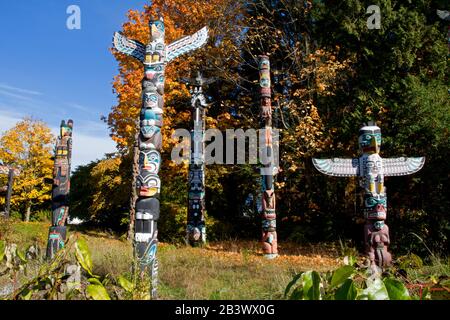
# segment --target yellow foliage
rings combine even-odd
[[[11,201],[12,205],[17,208],[25,208],[29,206],[40,204],[51,199],[51,184],[46,184],[43,179],[51,179],[53,170],[52,149],[55,139],[47,125],[43,122],[29,118],[24,118],[11,129],[5,132],[0,139],[0,158],[8,165],[21,168],[21,174],[14,179],[13,194]]]
[[[92,195],[92,204],[88,209],[88,211],[92,217],[103,210],[109,209],[110,205],[121,196],[117,192],[122,192],[121,188],[122,178],[119,172],[121,162],[121,158],[107,158],[109,159],[101,160],[92,170],[90,179],[95,182]]]

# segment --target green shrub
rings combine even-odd
[[[346,265],[330,273],[319,273],[315,271],[308,271],[296,275],[288,285],[285,291],[285,297],[295,300],[410,300],[411,298],[408,290],[402,282],[391,275],[375,276],[370,276],[366,270],[363,270],[350,265]]]

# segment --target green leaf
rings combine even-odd
[[[131,293],[134,289],[134,285],[127,279],[123,276],[121,274],[118,278],[118,282],[121,287],[128,292],[130,292]],[[286,292],[285,295],[286,297]]]
[[[297,282],[300,277],[301,277],[302,273],[298,273],[300,274],[295,275],[292,280],[287,286],[284,293],[284,297],[286,297],[293,285]]]
[[[366,281],[367,285],[367,287],[363,292],[363,294],[367,294],[368,300],[389,300],[389,296],[386,288],[382,280],[378,278],[377,278],[373,280],[369,279]]]
[[[20,249],[17,249],[16,251],[17,255],[20,259],[21,261],[25,263],[26,262],[27,262],[26,256],[24,251]]]
[[[351,266],[355,265],[355,264],[357,260],[355,256],[351,255],[349,256],[345,256],[344,259],[344,264],[347,265]]]
[[[302,287],[298,287],[294,289],[290,297],[290,300],[301,300],[303,297],[303,291]]]
[[[346,265],[336,270],[333,274],[331,281],[331,288],[338,286],[348,279],[355,272],[355,268],[354,267],[350,265]]]
[[[357,288],[357,295],[356,300],[369,300],[368,294],[367,293],[367,289],[364,289],[364,290],[360,288]]]
[[[312,287],[312,279],[311,275],[312,271],[308,271],[304,273],[303,273],[300,278],[302,291],[302,299],[307,300],[309,299],[308,294],[309,289]]]
[[[409,293],[407,289],[402,282],[396,279],[391,278],[387,278],[385,279],[384,280],[384,284],[388,293],[390,301],[391,300],[409,300],[411,299]]]
[[[308,291],[308,296],[310,300],[320,300],[321,296],[320,290],[321,278],[318,272],[314,271],[311,274],[312,281],[312,285],[310,289]]]
[[[92,262],[90,253],[86,242],[83,238],[79,238],[76,242],[75,246],[76,250],[76,256],[77,260],[86,272],[87,271],[92,277]]]
[[[33,291],[29,289],[26,289],[20,293],[20,299],[25,300],[30,300],[33,294]]]
[[[303,273],[300,278],[302,283],[303,293],[303,299],[306,300],[319,300],[321,296],[320,293],[320,287],[321,279],[319,274],[315,271],[308,271],[304,273]]]
[[[96,284],[92,284],[87,286],[86,291],[88,298],[92,298],[94,300],[111,300],[110,296],[109,295],[104,286],[100,284],[101,285]]]
[[[103,284],[97,279],[99,278],[89,278],[88,281],[90,284],[103,286]]]
[[[335,294],[335,300],[355,300],[357,296],[357,290],[352,279],[348,279],[344,281],[344,282],[338,289]]]
[[[6,242],[4,240],[0,240],[0,262],[2,261],[5,255],[6,249]]]

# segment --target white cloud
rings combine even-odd
[[[0,96],[1,96],[18,99],[21,100],[29,101],[33,101],[34,99],[28,96],[24,95],[20,93],[16,93],[7,91],[8,90],[2,90],[0,87]]]
[[[0,83],[0,97],[12,99],[16,101],[24,102],[25,101],[31,102],[35,101],[37,95],[41,97],[42,93],[35,91],[20,88],[12,86],[2,83]]]
[[[4,84],[5,83],[0,83],[0,89],[2,89],[11,92],[11,91],[13,92],[30,95],[42,95],[42,93],[35,91],[30,90],[16,87]]]
[[[92,108],[82,105],[75,103],[69,103],[67,104],[69,108],[73,108],[83,112],[85,113],[92,114],[90,115],[97,113]]]
[[[4,110],[2,110],[2,106],[0,106],[0,133],[10,129],[10,128],[14,127],[14,125],[22,119],[22,115],[17,113],[11,112]]]

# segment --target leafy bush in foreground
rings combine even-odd
[[[284,297],[293,300],[409,300],[432,299],[442,299],[443,297],[438,294],[434,293],[439,291],[450,292],[449,286],[450,284],[449,278],[442,275],[438,281],[432,275],[430,283],[414,284],[400,273],[405,272],[402,268],[397,271],[393,268],[381,274],[371,275],[367,269],[359,266],[355,267],[350,257],[350,263],[339,268],[333,272],[319,273],[315,271],[309,271],[300,273],[294,276],[292,280],[286,287]],[[418,294],[410,292],[407,287],[413,288],[417,286],[421,289]]]

